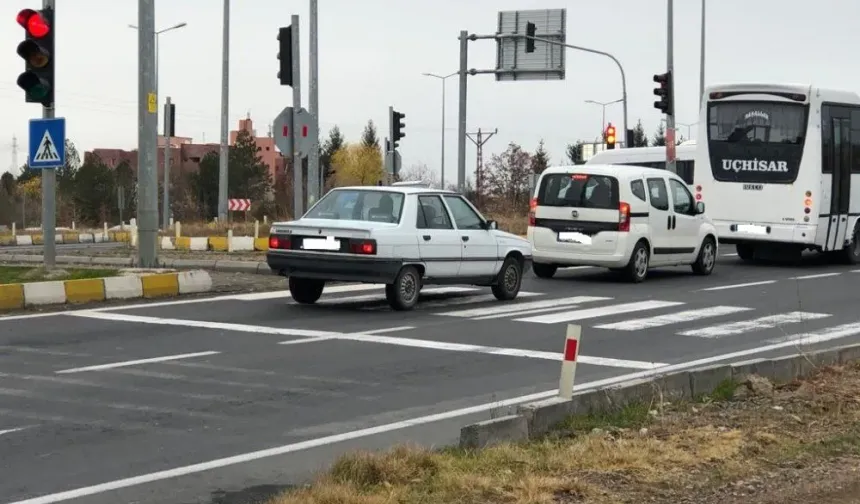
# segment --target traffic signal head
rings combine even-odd
[[[616,141],[616,130],[614,126],[610,123],[607,127],[605,131],[605,142],[608,149],[615,149]]]
[[[399,146],[399,141],[406,136],[405,133],[405,114],[392,109],[391,112],[390,122],[392,131],[391,134],[391,142],[395,151]]]
[[[53,9],[48,8],[38,11],[31,9],[25,9],[19,12],[16,18],[18,24],[26,30],[26,38],[17,46],[17,53],[25,62],[25,71],[17,78],[17,84],[26,92],[26,102],[31,103],[40,103],[47,108],[53,106],[54,100],[54,42]]]
[[[279,48],[278,59],[280,60],[278,76],[281,85],[288,86],[293,86],[293,77],[292,38],[292,26],[281,27],[278,34]]]
[[[526,36],[530,38],[526,38],[526,44],[525,53],[533,53],[535,50],[535,39],[530,37],[536,37],[536,25],[531,22],[526,22]]]
[[[653,79],[658,85],[654,90],[654,94],[661,98],[659,100],[654,102],[654,107],[660,110],[665,114],[669,115],[673,115],[673,101],[672,76],[671,71],[663,74],[654,75]]]

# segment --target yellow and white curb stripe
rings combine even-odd
[[[62,304],[76,304],[112,300],[123,300],[141,298],[153,298],[177,296],[185,294],[202,293],[212,291],[212,281],[209,273],[203,270],[147,274],[90,279],[38,282],[18,284],[0,284],[0,310],[20,309],[26,307]]]

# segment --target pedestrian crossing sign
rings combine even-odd
[[[65,162],[65,118],[52,118],[50,119],[31,119],[29,125],[29,150],[28,165],[31,169],[56,168],[64,166]]]

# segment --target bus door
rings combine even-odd
[[[830,153],[830,159],[832,168],[831,177],[831,193],[826,250],[841,250],[845,242],[847,229],[851,186],[851,131],[850,110],[844,109],[838,111],[832,109],[831,128],[833,141]]]

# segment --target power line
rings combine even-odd
[[[483,158],[483,145],[493,136],[499,132],[497,128],[492,132],[485,135],[480,127],[477,132],[471,133],[466,132],[466,136],[473,142],[476,147],[477,152],[476,169],[476,194],[479,200],[482,193],[484,175]]]

